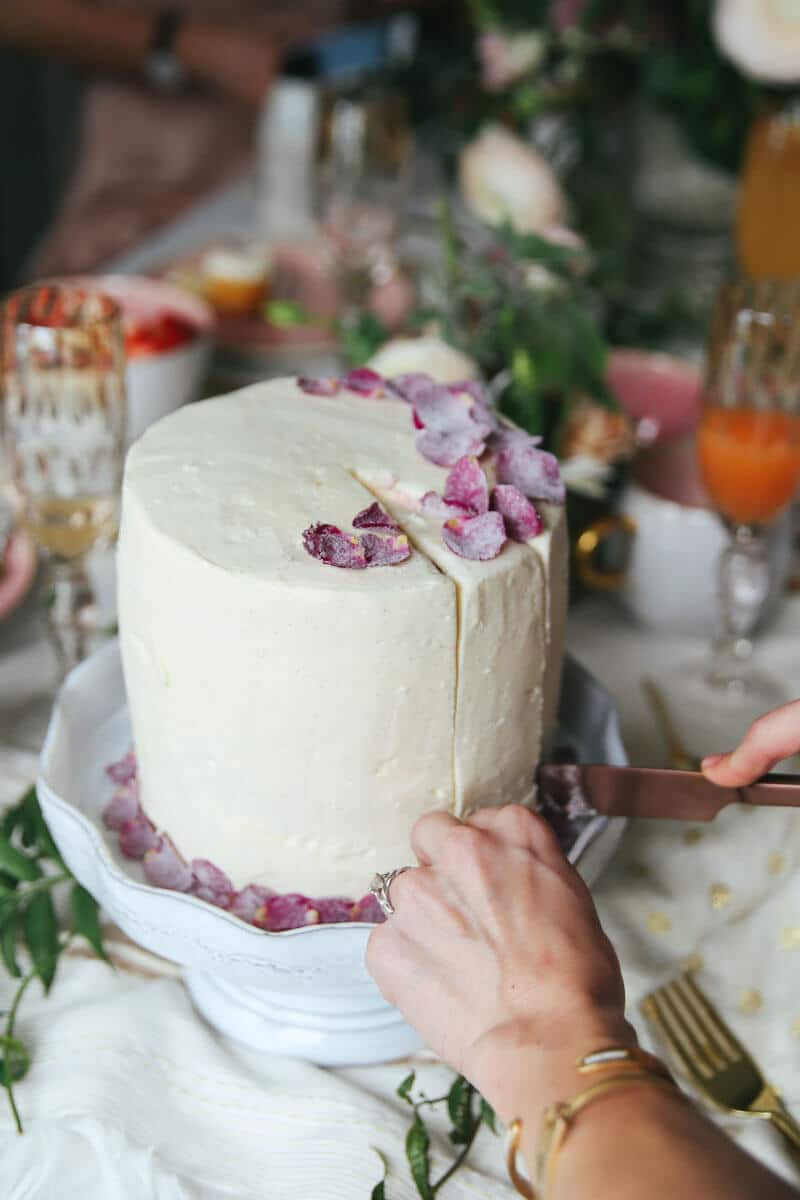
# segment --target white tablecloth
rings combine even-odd
[[[66,960],[48,999],[30,993],[22,1005],[18,1031],[33,1045],[34,1068],[17,1090],[27,1134],[17,1138],[0,1094],[0,1157],[3,1200],[220,1200],[225,1197],[289,1200],[366,1200],[380,1172],[377,1148],[391,1164],[387,1195],[393,1200],[415,1197],[402,1152],[409,1111],[392,1095],[408,1064],[330,1071],[249,1052],[219,1038],[195,1015],[178,978],[142,975],[154,965],[147,957],[128,959],[128,967],[116,971],[83,957]],[[800,1111],[800,813],[728,810],[710,827],[641,823],[630,828],[617,859],[595,891],[601,914],[622,959],[632,1019],[652,1047],[636,1007],[645,992],[691,959],[701,982],[793,1107]],[[639,678],[696,649],[685,642],[655,637],[635,628],[611,605],[600,601],[581,606],[570,619],[569,646],[610,688],[619,704],[630,754],[636,762],[663,762],[663,748],[639,697]],[[24,619],[0,631],[0,719],[5,741],[33,736],[30,720],[16,720],[15,700],[25,699],[29,715],[50,668],[47,652]],[[499,1141],[482,1131],[468,1167],[451,1181],[444,1194],[453,1198],[509,1197]],[[800,689],[799,601],[792,601],[763,642],[764,659]],[[731,1129],[750,1149],[792,1179],[790,1163],[773,1131],[753,1121]],[[33,771],[33,757],[19,750],[0,753],[0,804],[15,799]],[[418,1063],[424,1090],[438,1095],[449,1076],[441,1065]],[[434,1149],[441,1164],[449,1151],[443,1132]],[[9,983],[0,976],[0,1009],[8,1002]]]

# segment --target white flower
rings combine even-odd
[[[588,455],[581,454],[560,461],[560,470],[562,479],[568,490],[595,499],[603,499],[606,495],[609,480],[613,473],[612,465]]]
[[[501,126],[489,124],[462,151],[459,164],[459,176],[462,195],[467,206],[477,217],[491,225],[498,225],[508,220],[519,233],[538,233],[550,226],[564,224],[566,202],[558,181],[551,167],[537,151]]]
[[[716,0],[713,15],[713,31],[721,52],[748,76],[766,83],[792,83],[800,81],[800,0]]]
[[[563,280],[552,271],[541,264],[533,262],[525,266],[523,273],[523,279],[525,286],[533,291],[544,293],[551,293],[563,289]]]
[[[545,39],[542,33],[534,31],[512,34],[508,34],[498,30],[489,30],[479,36],[477,49],[481,65],[481,81],[484,88],[491,93],[501,91],[539,65],[545,54]]]
[[[479,368],[471,358],[433,335],[414,338],[399,338],[391,339],[378,349],[366,365],[388,379],[407,373],[418,372],[430,375],[436,381],[444,384],[479,378]]]

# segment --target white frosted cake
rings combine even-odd
[[[449,390],[473,421],[466,440],[425,396],[425,381],[412,376],[407,391],[422,396],[417,405],[361,372],[351,387],[278,380],[184,408],[152,427],[131,449],[126,466],[119,554],[120,637],[144,811],[186,858],[210,858],[239,887],[252,883],[310,895],[363,896],[374,873],[410,862],[409,831],[420,814],[439,808],[461,815],[478,806],[533,800],[535,767],[556,714],[566,602],[566,538],[563,506],[535,499],[543,529],[524,541],[513,540],[514,521],[486,509],[486,499],[421,500],[428,493],[446,493],[451,470],[428,459],[453,459],[453,436],[482,457],[460,457],[462,475],[483,471],[487,489],[515,477],[502,454],[532,453],[530,439],[500,427],[468,391]],[[492,492],[492,508],[515,499],[511,485]],[[333,565],[341,548],[351,567]]]

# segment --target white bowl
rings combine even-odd
[[[419,1048],[419,1037],[383,999],[365,968],[364,953],[371,926],[365,923],[311,926],[279,933],[263,932],[226,912],[190,895],[157,889],[145,882],[140,864],[121,857],[115,836],[104,829],[100,814],[112,791],[104,767],[122,756],[132,743],[118,646],[114,640],[70,673],[57,699],[41,759],[37,786],[43,813],[67,865],[121,929],[142,946],[186,967],[187,983],[198,1008],[217,1029],[253,1047],[331,1065],[378,1062],[404,1056]],[[626,762],[615,711],[605,690],[575,663],[566,664],[562,711],[571,717],[563,724],[584,760]],[[586,828],[569,856],[590,883],[611,859],[626,822],[599,817]]]
[[[124,315],[139,320],[151,319],[166,311],[182,317],[197,329],[197,336],[183,346],[148,357],[135,357],[128,360],[126,374],[127,408],[126,439],[128,446],[139,437],[149,425],[188,402],[198,399],[210,361],[214,323],[213,310],[203,299],[172,284],[142,276],[108,275],[95,278],[92,283],[114,298],[121,305]]]

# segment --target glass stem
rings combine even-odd
[[[54,560],[50,562],[47,596],[48,629],[58,660],[60,674],[62,678],[90,652],[95,608],[95,598],[82,557],[66,560]]]
[[[769,591],[769,564],[765,539],[760,531],[750,526],[740,525],[735,528],[730,541],[720,556],[718,582],[719,586],[720,616],[718,631],[713,644],[708,680],[711,685],[733,691],[745,691],[753,644],[750,636],[758,620]]]

